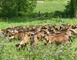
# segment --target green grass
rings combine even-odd
[[[3,42],[7,40],[5,38],[1,38],[0,36],[0,60],[77,60],[77,36],[72,38],[72,42],[70,44],[64,45],[59,45],[51,44],[47,46],[45,46],[44,47],[43,42],[38,42],[40,43],[36,46],[30,46],[29,44],[23,48],[24,49],[19,50],[15,47],[15,43],[16,45],[17,43],[21,42],[13,39],[13,41],[5,43],[6,42]],[[3,29],[10,27],[19,26],[31,26],[44,25],[51,24],[49,25],[59,24],[57,25],[64,24],[77,24],[77,18],[71,18],[73,19],[67,18],[53,18],[51,17],[50,19],[46,19],[30,18],[24,17],[20,18],[20,17],[18,18],[13,18],[6,20],[8,19],[1,19],[0,17],[0,30]],[[34,11],[34,12],[38,12],[40,11],[41,13],[50,12],[59,11],[63,11],[65,8],[66,3],[67,5],[67,0],[54,0],[51,2],[52,1],[41,2],[37,2],[37,6]],[[5,45],[4,48],[1,49],[2,44],[3,45]]]
[[[46,46],[40,45],[40,44],[37,46],[30,47],[30,45],[28,45],[23,49],[19,50],[12,44],[18,43],[14,41],[7,43],[7,44],[3,49],[1,52],[2,54],[1,55],[1,59],[4,60],[26,60],[24,59],[29,60],[40,60],[38,59],[43,60],[76,60],[77,58],[77,45],[76,47],[77,43],[76,44],[77,40],[77,39],[73,39],[75,40],[70,44],[66,45],[58,45],[58,46],[54,44]]]
[[[35,12],[39,12],[40,11],[42,13],[48,13],[58,11],[63,11],[64,10],[66,5],[68,4],[66,3],[70,0],[54,0],[52,1],[41,2],[37,2],[37,5],[34,11]]]
[[[44,25],[50,24],[51,25],[56,24],[60,25],[61,24],[76,24],[77,22],[77,18],[69,19],[71,18],[56,18],[46,19],[42,20],[42,19],[31,18],[27,18],[23,17],[25,18],[16,18],[8,19],[7,21],[3,19],[4,20],[0,20],[0,29],[6,28],[14,26],[31,26]]]
[[[77,59],[76,55],[77,57],[77,38],[72,38],[73,43],[72,41],[70,44],[64,45],[58,45],[58,46],[54,44],[51,44],[47,46],[43,46],[45,45],[39,43],[39,45],[37,46],[31,46],[28,44],[24,49],[18,50],[15,46],[15,44],[19,43],[21,41],[16,41],[14,40],[10,42],[5,43],[4,41],[5,41],[5,38],[0,38],[0,42],[1,40],[0,45],[1,47],[4,43],[6,44],[2,50],[0,50],[1,55],[0,56],[0,60],[26,60],[24,59],[29,60],[76,60]],[[70,19],[56,18],[49,19],[43,20],[34,19],[30,18],[31,19],[27,18],[29,19],[25,18],[20,18],[22,19],[18,18],[14,18],[16,19],[10,19],[7,21],[2,21],[4,20],[0,21],[0,29],[7,28],[8,27],[12,27],[12,25],[15,26],[29,26],[27,25],[31,26],[44,25],[50,24],[51,25],[56,24],[60,25],[61,24],[77,24],[77,19],[76,18]]]

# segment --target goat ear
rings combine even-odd
[[[69,25],[69,29],[73,28],[72,27],[72,25]]]
[[[75,32],[75,30],[73,29],[69,29],[70,31]]]
[[[70,30],[73,34],[77,34],[75,30],[74,29],[70,29]]]
[[[18,33],[18,31],[16,30],[13,32]]]
[[[11,32],[11,30],[9,28],[7,31]]]

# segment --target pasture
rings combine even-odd
[[[60,45],[50,44],[46,46],[43,45],[43,42],[38,42],[40,43],[36,46],[32,45],[34,46],[30,46],[30,44],[29,44],[25,47],[22,49],[18,50],[15,46],[15,44],[16,44],[21,41],[15,40],[13,39],[12,41],[8,42],[4,42],[5,40],[5,38],[0,37],[0,49],[3,45],[5,46],[1,49],[0,50],[0,60],[77,60],[77,36],[73,36],[72,38],[72,42],[70,44],[64,45]],[[63,24],[77,24],[77,18],[71,18],[73,19],[67,18],[58,18],[60,17],[54,18],[53,17],[50,19],[39,19],[35,18],[23,17],[15,17],[17,18],[5,19],[0,18],[0,30],[3,29],[10,27],[21,26],[34,26],[43,25],[41,26],[49,24],[51,25],[58,24],[58,25]],[[56,1],[57,0],[50,2],[51,1],[41,2],[37,2],[37,6],[34,11],[34,12],[38,12],[40,11],[42,13],[49,12],[47,13],[57,11],[62,11],[66,8],[64,7],[67,3],[67,0],[60,0]]]

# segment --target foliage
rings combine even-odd
[[[77,0],[72,0],[68,1],[68,3],[66,7],[65,13],[67,14],[65,15],[70,15],[70,17],[76,17],[77,15]]]
[[[15,16],[19,16],[31,13],[33,10],[36,4],[36,0],[0,0],[0,16],[8,17]]]

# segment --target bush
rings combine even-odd
[[[36,0],[0,0],[0,16],[7,17],[19,16],[29,14],[31,13],[36,5]]]
[[[67,7],[66,5],[66,10],[64,11],[66,15],[69,15],[71,17],[77,17],[77,0],[70,0],[68,3]]]

